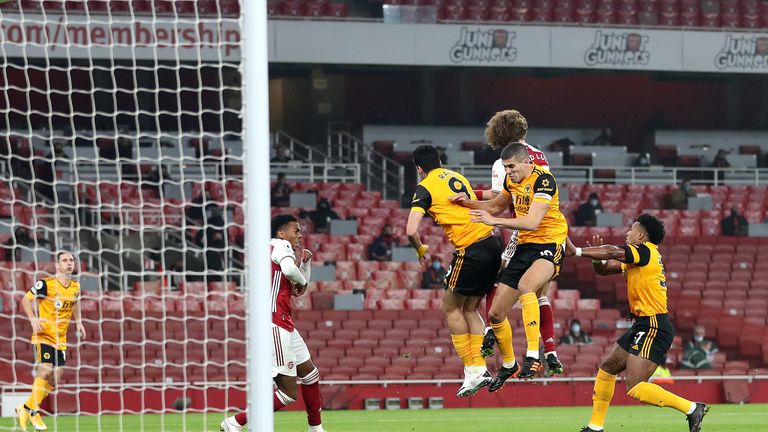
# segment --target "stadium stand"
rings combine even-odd
[[[358,219],[358,235],[317,234],[308,220],[303,244],[316,252],[316,260],[336,266],[336,280],[312,283],[308,295],[295,300],[299,325],[329,379],[400,379],[417,375],[427,378],[455,377],[459,372],[450,358],[452,348],[434,342],[449,339],[439,311],[440,291],[420,291],[420,265],[416,262],[377,262],[364,260],[366,247],[386,223],[392,224],[396,232],[403,233],[408,210],[395,201],[383,200],[380,192],[366,190],[363,184],[308,182],[292,183],[295,192],[316,191],[319,197],[327,198],[341,217]],[[768,269],[756,259],[758,248],[768,241],[753,238],[737,239],[720,237],[720,222],[732,206],[740,206],[751,223],[763,222],[768,214],[768,189],[755,186],[696,186],[698,192],[712,197],[713,211],[664,210],[664,198],[675,185],[567,184],[569,200],[562,203],[562,210],[573,223],[573,211],[592,191],[600,194],[605,211],[622,213],[625,223],[644,210],[664,220],[669,237],[662,249],[669,270],[671,311],[682,336],[688,336],[694,324],[703,324],[722,348],[710,373],[742,373],[768,364],[765,306],[768,301]],[[225,340],[243,340],[244,322],[238,321],[222,335],[224,326],[201,322],[184,323],[166,319],[173,311],[207,311],[212,322],[225,319],[213,312],[223,299],[215,293],[235,290],[236,283],[209,283],[189,281],[182,284],[180,293],[199,293],[193,298],[166,292],[162,279],[133,282],[130,292],[105,291],[84,296],[86,315],[100,312],[101,332],[126,343],[145,341],[148,346],[166,344],[166,355],[177,349],[155,336],[164,334],[201,341],[181,354],[200,367],[193,370],[131,367],[127,359],[105,349],[82,350],[82,356],[99,356],[106,369],[102,378],[108,382],[221,379],[224,351],[215,348]],[[592,376],[598,363],[620,333],[626,299],[624,282],[617,278],[597,280],[588,262],[567,260],[557,288],[551,291],[557,322],[557,337],[561,337],[569,320],[577,318],[593,337],[593,346],[561,346],[561,356],[570,376]],[[77,186],[78,201],[97,209],[102,222],[119,221],[123,224],[162,225],[182,229],[185,212],[202,190],[210,190],[214,202],[234,204],[242,199],[242,183],[235,178],[217,183],[188,182],[182,198],[169,198],[142,187],[141,180],[104,181]],[[3,212],[23,224],[31,224],[32,213],[43,213],[21,198],[24,192],[5,183],[0,190]],[[571,238],[580,245],[593,234],[601,234],[614,243],[622,243],[626,227],[571,228]],[[425,226],[423,234],[435,254],[448,264],[452,249],[438,226]],[[6,286],[27,287],[38,270],[30,263],[16,263],[15,272],[0,272]],[[363,311],[333,311],[333,296],[352,293],[364,289]],[[234,225],[228,227],[233,243],[242,247],[242,208],[233,204]],[[21,291],[3,292],[3,313],[13,313]],[[97,375],[87,369],[64,378],[73,382],[95,382]],[[524,339],[518,311],[512,313],[515,341]],[[676,365],[681,358],[682,337],[678,337],[670,354]],[[272,213],[287,212],[298,214],[299,208],[273,208]],[[241,358],[241,353],[230,346],[227,358]],[[243,379],[245,370],[234,376],[230,365],[230,379]],[[149,327],[133,325],[141,320],[149,320]],[[339,364],[339,357],[359,359]],[[375,348],[378,357],[365,356]],[[152,328],[165,330],[152,335]],[[727,285],[728,299],[722,295]]]
[[[768,5],[758,0],[650,0],[559,0],[545,1],[511,0],[472,1],[468,0],[384,0],[383,4],[393,6],[410,6],[435,7],[438,22],[522,22],[585,25],[609,25],[655,27],[671,27],[738,28],[753,29],[768,26]],[[268,13],[273,17],[307,18],[330,17],[346,17],[348,13],[345,3],[326,1],[315,1],[286,0],[268,2]]]

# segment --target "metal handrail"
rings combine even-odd
[[[377,151],[369,144],[347,132],[343,131],[328,134],[327,145],[328,153],[331,158],[336,158],[342,161],[358,163],[362,165],[363,176],[367,190],[381,190],[384,199],[393,199],[400,200],[404,193],[404,166],[388,156]]]
[[[296,161],[287,163],[270,163],[270,171],[272,178],[276,178],[278,173],[282,173],[286,175],[286,179],[294,181],[320,182],[348,182],[361,183],[361,166],[357,163],[305,163]]]
[[[550,168],[561,183],[571,183],[606,184],[612,183],[627,184],[675,184],[684,179],[690,179],[693,184],[718,186],[725,185],[745,185],[764,186],[768,185],[768,169],[757,168],[670,167],[657,166],[645,167],[617,166],[580,166],[568,165],[566,166],[554,166]],[[463,174],[473,183],[490,183],[490,165],[447,165],[448,168]]]
[[[294,159],[301,160],[308,162],[318,162],[329,161],[329,158],[327,154],[317,149],[306,144],[283,131],[278,131],[273,134],[273,147],[280,145],[286,146]]]

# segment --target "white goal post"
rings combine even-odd
[[[4,414],[11,402],[25,401],[31,390],[35,357],[30,343],[31,325],[19,302],[35,281],[55,271],[55,251],[71,250],[76,257],[85,339],[70,324],[62,380],[41,406],[49,431],[217,430],[224,415],[251,407],[253,430],[272,430],[271,406],[266,410],[266,400],[270,395],[268,290],[245,289],[269,285],[264,257],[268,242],[269,204],[267,86],[266,2],[262,0],[11,0],[0,3],[0,160],[0,322],[0,382]],[[0,430],[12,430],[10,419],[0,419]]]

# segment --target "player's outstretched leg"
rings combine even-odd
[[[502,366],[496,375],[491,382],[488,387],[488,392],[494,392],[500,389],[509,378],[517,376],[520,370],[519,366],[516,362],[512,367],[508,367]]]
[[[21,431],[26,432],[27,430],[27,424],[31,417],[29,412],[24,408],[23,404],[19,404],[16,408],[16,414],[18,426]]]
[[[702,423],[704,416],[709,412],[709,406],[705,404],[700,402],[695,403],[696,406],[693,412],[687,415],[687,419],[689,426],[689,432],[700,432]]]
[[[548,373],[551,376],[564,373],[564,368],[557,355],[556,350],[556,344],[554,336],[554,318],[552,308],[546,296],[542,295],[538,300],[540,312],[540,332],[544,347],[544,351],[545,361],[547,365]]]
[[[487,370],[480,374],[476,374],[473,370],[465,367],[465,379],[461,387],[457,393],[457,397],[467,397],[472,396],[477,393],[481,389],[489,385],[493,378]]]
[[[491,326],[485,327],[482,343],[481,350],[481,354],[484,358],[489,357],[494,355],[494,347],[497,343],[497,339],[493,329]]]

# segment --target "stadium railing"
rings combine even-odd
[[[768,186],[768,169],[742,168],[676,167],[653,166],[649,167],[586,166],[552,166],[552,169],[560,183],[586,183],[590,184],[601,183],[644,184],[676,184],[685,179],[691,179],[694,184],[721,185],[745,185]],[[488,165],[450,165],[447,167],[461,173],[472,183],[488,183],[490,170]]]

